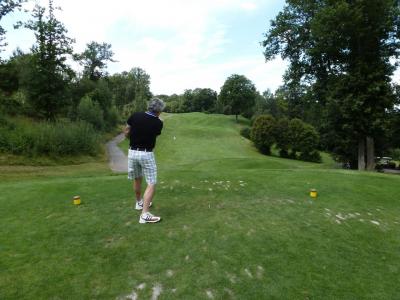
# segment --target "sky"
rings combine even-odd
[[[288,64],[278,58],[266,63],[261,44],[272,20],[284,6],[284,0],[129,0],[115,0],[111,1],[97,0],[54,0],[54,5],[62,8],[55,16],[64,24],[68,31],[68,36],[75,39],[74,52],[83,52],[87,43],[94,41],[101,43],[105,42],[111,44],[114,55],[115,63],[110,62],[107,69],[110,74],[128,71],[134,67],[141,67],[151,76],[151,91],[155,94],[164,94],[183,93],[185,89],[204,88],[212,88],[218,92],[226,79],[233,74],[244,75],[252,81],[260,92],[269,89],[273,91],[282,83],[282,76]],[[30,18],[29,13],[16,12],[6,16],[2,21],[3,27],[7,30],[6,39],[8,45],[5,52],[1,53],[1,57],[6,58],[18,47],[27,52],[34,43],[33,33],[26,29],[15,30],[12,25],[19,20],[26,20]],[[30,0],[26,7],[30,10],[36,2],[46,7],[48,0]],[[73,65],[73,69],[78,69],[78,65]]]
[[[266,63],[261,44],[272,20],[284,8],[285,0],[118,0],[109,1],[101,0],[54,0],[54,5],[63,8],[55,14],[68,30],[68,36],[77,40],[73,46],[76,53],[83,52],[87,44],[93,41],[111,43],[115,61],[108,64],[108,72],[112,74],[130,70],[135,67],[143,68],[151,77],[151,90],[155,95],[164,94],[183,93],[185,89],[204,88],[211,88],[218,92],[227,78],[233,74],[244,75],[252,81],[261,93],[268,89],[275,91],[282,83],[282,76],[288,64],[278,57]],[[26,29],[14,30],[12,25],[19,20],[26,20],[30,18],[29,13],[14,12],[2,19],[2,25],[7,31],[6,40],[9,44],[5,52],[1,53],[1,57],[6,58],[18,47],[27,52],[34,43],[33,33]],[[48,0],[29,0],[27,6],[30,10],[36,2],[46,7]],[[400,83],[400,69],[393,77],[396,82]],[[72,68],[80,70],[76,64]]]

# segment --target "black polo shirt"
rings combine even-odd
[[[130,142],[130,148],[145,148],[148,150],[154,149],[155,145],[157,136],[160,135],[163,127],[163,122],[156,116],[146,112],[136,112],[129,117],[127,123],[130,127],[130,136],[129,134]]]

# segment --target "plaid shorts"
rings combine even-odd
[[[155,160],[154,153],[152,152],[138,151],[129,149],[128,156],[128,179],[131,180],[142,177],[144,176],[147,184],[156,184],[157,180],[157,168]]]

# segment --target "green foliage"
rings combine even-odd
[[[24,85],[28,98],[38,117],[42,117],[54,120],[62,108],[66,105],[67,101],[65,92],[70,79],[73,75],[72,70],[66,65],[67,55],[72,54],[72,47],[71,45],[74,40],[66,36],[67,31],[63,24],[55,18],[52,1],[49,1],[49,14],[45,18],[45,8],[36,5],[32,15],[33,19],[25,24],[25,27],[34,31],[36,42],[32,50],[32,58],[30,62],[29,70],[25,76]]]
[[[0,63],[0,90],[4,91],[5,93],[10,94],[18,90],[19,84],[18,71],[14,60],[10,60],[4,63]]]
[[[217,101],[217,92],[211,89],[207,88],[196,88],[193,92],[193,97],[192,110],[190,111],[205,112],[211,112],[215,110],[215,106]]]
[[[95,81],[105,76],[106,72],[105,70],[107,66],[107,61],[115,62],[112,58],[114,54],[111,49],[111,44],[103,43],[101,44],[97,42],[92,41],[86,45],[86,48],[84,52],[80,54],[74,55],[74,59],[80,62],[80,63],[84,68],[83,75],[93,81]]]
[[[223,113],[236,115],[236,120],[238,115],[244,112],[254,105],[257,94],[256,88],[252,82],[243,75],[234,74],[227,78],[227,79],[222,87],[218,100],[223,110]]]
[[[171,96],[163,99],[166,104],[165,110],[163,111],[167,112],[174,113],[179,113],[180,111],[180,96],[179,96],[175,94]]]
[[[135,111],[134,103],[129,103],[131,104],[127,104],[123,106],[122,111],[122,118],[125,120],[127,120],[131,114],[133,114]]]
[[[78,107],[77,114],[79,119],[87,122],[93,125],[97,130],[101,130],[104,129],[105,123],[104,125],[104,120],[103,111],[100,106],[98,102],[92,100],[89,96],[85,96],[81,101]]]
[[[303,152],[309,153],[311,152],[317,148],[319,143],[319,136],[317,132],[314,127],[309,124],[303,123],[303,127],[302,129],[300,142],[297,147],[298,148],[300,152],[305,153]]]
[[[291,63],[285,75],[285,93],[288,97],[290,117],[301,117],[306,120],[313,120],[313,124],[318,125],[329,149],[345,160],[352,160],[357,153],[357,143],[369,136],[377,141],[386,127],[387,114],[395,102],[394,92],[390,83],[390,78],[395,67],[394,63],[400,54],[400,17],[400,9],[398,1],[389,0],[331,1],[320,1],[308,0],[304,1],[288,0],[285,7],[274,20],[263,44],[265,48],[265,56],[268,61],[279,54]],[[326,122],[318,122],[313,116],[326,116]]]
[[[0,125],[0,152],[28,156],[42,156],[44,155],[52,157],[63,156],[89,155],[96,155],[100,150],[99,141],[100,143],[100,137],[94,130],[92,126],[85,122],[72,123],[68,122],[44,122],[36,123],[24,121],[6,121],[8,123]]]
[[[288,138],[290,142],[291,153],[291,157],[296,158],[297,156],[296,152],[301,152],[299,159],[309,161],[320,162],[321,158],[316,150],[319,142],[319,136],[317,132],[314,127],[309,124],[305,123],[299,119],[291,119],[288,125]]]
[[[320,153],[316,150],[314,150],[310,152],[302,152],[299,157],[301,161],[302,160],[304,161],[315,162],[320,163],[322,160]]]
[[[282,157],[288,157],[288,150],[290,149],[291,145],[290,135],[289,130],[289,120],[286,118],[281,118],[276,121],[276,124],[274,130],[274,134],[276,145],[277,148],[280,149],[279,154]]]
[[[128,72],[124,72],[120,74],[115,74],[109,77],[108,80],[110,89],[113,95],[113,100],[118,110],[125,114],[127,110],[136,111],[142,111],[146,110],[147,106],[147,102],[151,99],[152,95],[150,91],[150,77],[143,69],[139,68],[133,68]]]
[[[143,94],[139,93],[138,92],[135,96],[134,105],[134,110],[135,112],[139,112],[146,111],[147,109],[147,103],[148,99]]]
[[[400,148],[395,148],[397,149],[392,149],[389,153],[391,157],[395,160],[400,161]]]
[[[269,90],[264,91],[262,95],[258,94],[256,98],[255,103],[253,110],[253,115],[269,114],[276,118],[280,118],[287,115],[287,105],[286,100],[278,91],[274,94]]]
[[[107,112],[107,117],[108,117],[107,121],[107,125],[108,125],[110,130],[112,129],[121,122],[121,118],[118,110],[115,105],[112,105],[108,111]]]
[[[271,154],[271,147],[275,141],[274,135],[275,131],[275,125],[276,123],[275,118],[269,115],[261,115],[256,118],[252,127],[251,130],[250,136],[256,147],[258,149],[265,154]]]
[[[289,138],[291,151],[293,156],[296,157],[296,152],[300,152],[300,146],[302,142],[304,126],[304,123],[299,119],[294,119],[290,120],[288,128],[288,136]]]

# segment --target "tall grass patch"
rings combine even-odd
[[[53,122],[31,122],[27,120],[3,120],[0,125],[0,152],[19,155],[36,156],[40,156],[44,155],[53,157],[66,156],[89,155],[95,155],[99,153],[100,149],[100,135],[94,130],[93,126],[84,121],[76,122],[63,121]]]

